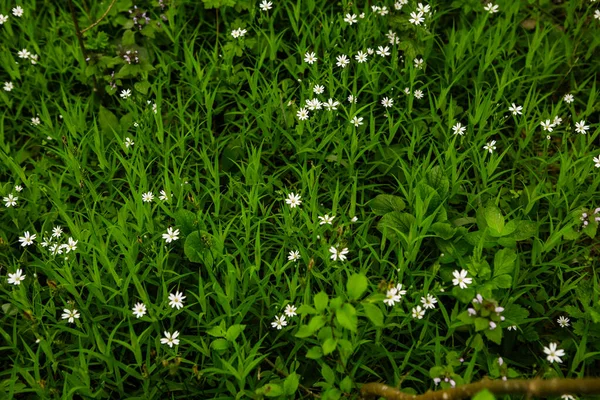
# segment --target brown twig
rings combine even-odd
[[[541,379],[535,379],[525,380],[519,379],[503,381],[485,378],[478,382],[444,390],[432,391],[419,395],[403,393],[397,389],[381,383],[366,383],[361,388],[361,394],[364,399],[374,399],[378,397],[384,397],[389,400],[453,400],[470,398],[485,388],[494,394],[525,394],[532,397],[560,396],[564,394],[600,394],[600,378],[556,379],[545,380]]]
[[[266,358],[263,360],[265,361],[275,369],[277,373],[281,375],[286,377],[290,375],[276,367],[276,365]],[[297,385],[309,394],[316,398],[320,398],[320,395],[317,394],[313,392],[308,388],[306,387],[301,384]]]
[[[89,26],[81,31],[81,33],[85,33],[87,31],[91,29],[101,22],[108,14],[116,2],[116,0],[113,0],[106,11],[105,12],[97,21],[93,23]]]

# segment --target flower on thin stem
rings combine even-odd
[[[576,132],[580,133],[581,134],[586,134],[589,129],[589,126],[585,125],[585,121],[583,119],[575,124],[576,126]]]
[[[183,296],[183,292],[181,292],[177,291],[175,294],[171,293],[168,297],[170,301],[169,304],[172,308],[176,308],[179,309],[183,307],[184,306],[183,301],[186,297],[187,296]]]
[[[472,283],[472,278],[468,278],[467,276],[468,272],[464,269],[460,271],[456,270],[452,273],[455,278],[453,281],[454,286],[458,286],[462,289],[467,289],[468,285]]]
[[[178,240],[178,236],[180,231],[177,229],[173,230],[173,228],[168,226],[167,233],[162,234],[162,238],[164,239],[166,243],[169,243],[173,241]]]
[[[161,343],[162,344],[166,344],[171,348],[175,345],[179,345],[180,341],[176,338],[180,335],[178,331],[173,332],[172,335],[169,331],[164,331],[164,335],[165,337],[160,339]]]
[[[512,105],[513,106],[509,107],[509,111],[511,111],[513,115],[517,115],[517,114],[521,115],[523,107],[515,104],[516,103],[512,103]]]
[[[275,321],[271,323],[272,327],[277,329],[280,330],[285,326],[287,325],[287,322],[284,315],[280,315],[282,316],[277,316],[275,317]]]
[[[289,252],[288,257],[288,261],[292,261],[294,262],[300,259],[301,257],[301,256],[298,250],[293,250]]]
[[[289,208],[294,208],[298,206],[302,203],[301,198],[301,196],[293,193],[290,193],[285,201],[291,207]]]
[[[140,318],[144,316],[146,313],[146,306],[142,303],[136,303],[134,307],[132,309],[134,316],[136,316],[136,318]]]
[[[551,363],[552,363],[556,361],[557,363],[561,363],[562,361],[560,357],[563,357],[565,354],[564,350],[560,349],[557,349],[557,343],[550,343],[548,347],[544,347],[543,352],[548,355],[547,356],[547,360]]]
[[[464,126],[459,122],[452,127],[452,129],[454,134],[464,135],[465,131],[466,131],[466,127]]]
[[[331,254],[330,258],[334,261],[341,260],[339,261],[344,261],[347,259],[346,255],[349,251],[348,248],[343,248],[340,252],[337,248],[332,246],[329,250]]]
[[[29,231],[26,231],[23,237],[19,237],[19,242],[21,242],[21,246],[23,247],[31,245],[35,242],[32,241],[36,238],[36,234],[30,235]]]
[[[557,320],[557,322],[560,326],[562,328],[568,327],[570,319],[564,316],[560,316]]]
[[[486,150],[489,151],[490,154],[494,153],[493,152],[496,148],[495,143],[496,145],[496,141],[495,140],[491,140],[493,141],[489,142],[484,146],[482,147]]]
[[[335,216],[330,216],[327,214],[323,215],[325,216],[318,216],[320,223],[318,224],[322,225],[327,224],[332,225],[333,219],[334,221]]]
[[[63,310],[62,319],[67,319],[69,323],[74,323],[76,318],[77,319],[81,317],[80,316],[79,312],[75,309],[72,310],[66,309]]]
[[[15,273],[13,274],[8,274],[9,279],[7,281],[9,284],[18,285],[25,279],[26,275],[21,274],[23,273],[22,269],[17,269]]]

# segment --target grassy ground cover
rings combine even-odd
[[[384,382],[409,394],[456,387],[481,379],[574,378],[597,376],[600,369],[600,292],[598,274],[600,203],[599,90],[600,2],[585,0],[412,1],[246,0],[124,0],[43,2],[32,0],[0,0],[0,197],[0,394],[5,398],[113,398],[118,399],[217,398],[356,398],[363,382]]]

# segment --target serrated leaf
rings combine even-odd
[[[481,331],[486,329],[489,328],[489,320],[486,318],[477,317],[474,321],[475,325],[476,331]]]
[[[502,288],[507,289],[512,287],[512,278],[511,276],[507,274],[502,274],[504,275],[500,275],[493,278],[492,283],[499,288]]]
[[[352,274],[349,279],[346,286],[349,298],[353,300],[358,300],[363,294],[366,290],[368,285],[368,281],[365,275],[361,274]]]
[[[496,327],[496,328],[492,330],[488,329],[489,330],[484,331],[485,336],[490,340],[498,345],[501,344],[502,338],[502,330],[498,327]]]
[[[373,304],[369,303],[363,303],[362,306],[365,313],[369,320],[377,327],[383,327],[384,325],[383,320],[384,322],[384,317],[382,312],[379,307]]]
[[[370,201],[369,204],[373,212],[377,215],[383,215],[389,212],[396,211],[400,211],[404,210],[405,206],[405,202],[398,196],[386,194],[380,194]]]
[[[351,304],[346,303],[336,311],[336,319],[341,326],[353,332],[357,332],[357,326],[358,320],[355,309]]]

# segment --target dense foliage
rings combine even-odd
[[[0,0],[0,100],[2,107],[0,126],[0,350],[0,394],[7,398],[355,398],[362,382],[381,381],[410,393],[457,386],[486,377],[494,379],[595,376],[600,370],[600,316],[597,227],[600,220],[600,172],[598,76],[600,45],[600,2],[581,0],[414,1],[244,0],[141,0],[67,1]]]

